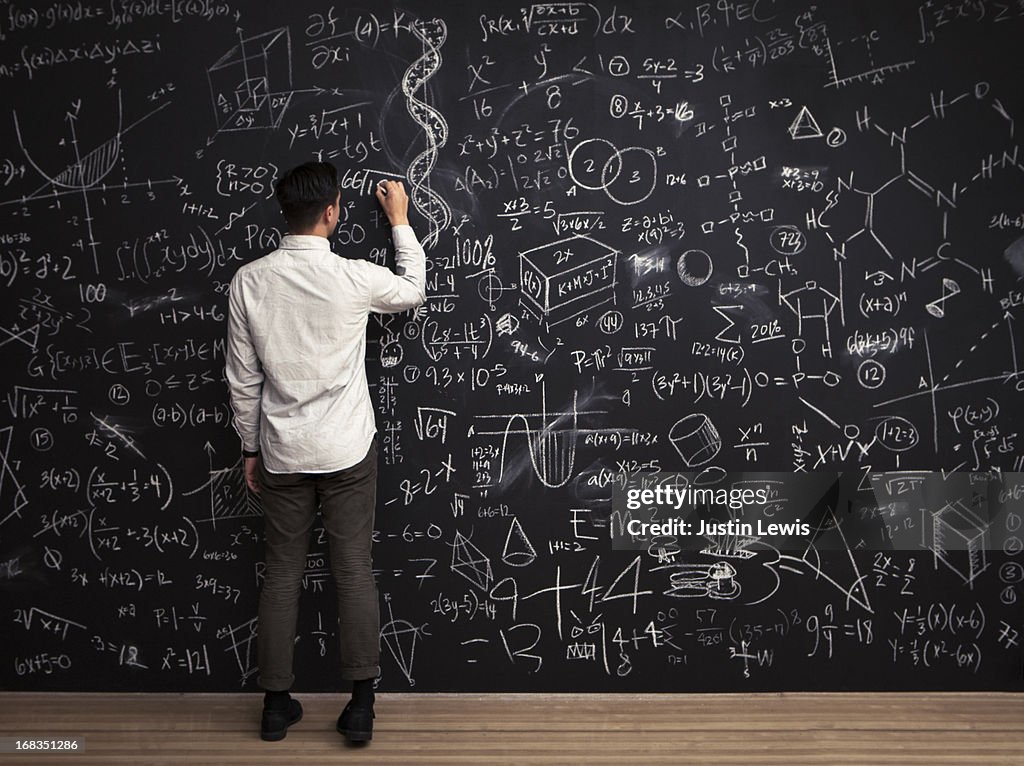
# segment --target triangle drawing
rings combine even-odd
[[[407,680],[412,681],[413,666],[416,644],[421,631],[406,620],[391,620],[382,627],[380,636],[384,643]]]
[[[12,469],[10,455],[13,438],[13,426],[8,426],[0,430],[0,526],[15,517],[21,519],[21,511],[28,503],[24,488]]]

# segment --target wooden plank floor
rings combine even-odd
[[[377,694],[374,739],[366,746],[350,746],[333,728],[347,695],[297,694],[304,706],[304,717],[281,742],[262,742],[258,733],[262,694],[84,694],[7,692],[0,695],[0,735],[84,736],[86,752],[61,756],[0,754],[0,764],[271,764],[319,764],[338,763],[369,764],[645,764],[886,766],[890,764],[1024,766],[1024,695],[1009,693],[799,693],[749,694]]]

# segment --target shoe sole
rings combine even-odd
[[[302,717],[303,717],[301,712],[298,717],[293,721],[289,722],[284,729],[269,732],[261,729],[261,739],[265,741],[279,741],[285,738],[289,727],[301,721]]]
[[[351,741],[358,742],[368,741],[372,739],[372,732],[366,731],[357,731],[336,727],[337,731]]]

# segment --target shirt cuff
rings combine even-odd
[[[409,244],[415,246],[418,242],[412,227],[410,224],[400,224],[392,226],[392,236],[397,247],[399,243],[398,240],[401,239],[405,240]]]

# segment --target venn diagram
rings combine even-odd
[[[580,187],[590,190],[601,190],[613,201],[621,205],[634,205],[649,199],[657,184],[657,163],[654,151],[641,147],[618,148],[612,142],[602,138],[591,138],[578,143],[569,154],[568,165],[571,178]]]

